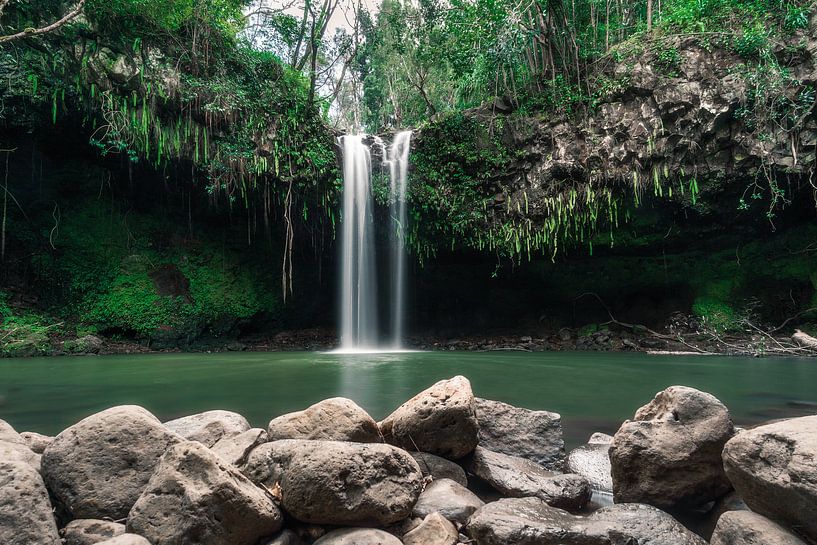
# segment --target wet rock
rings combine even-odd
[[[110,521],[94,519],[78,519],[68,523],[61,533],[64,541],[64,545],[94,545],[98,543],[125,533],[126,529],[125,525]]]
[[[808,416],[774,423],[741,432],[729,441],[723,451],[723,461],[727,476],[750,509],[797,531],[811,540],[817,541],[817,448],[817,416]]]
[[[723,514],[718,521],[711,540],[711,545],[807,545],[804,541],[779,525],[763,516],[749,511],[731,511]]]
[[[47,436],[34,432],[24,432],[20,434],[25,444],[36,454],[42,454],[47,446],[53,441],[54,437]]]
[[[475,411],[475,402],[470,383],[465,377],[459,376],[437,383],[406,402],[380,423],[380,430],[387,442],[408,450],[419,450],[452,459],[459,459],[470,453],[477,446],[479,429]]]
[[[727,408],[712,395],[688,387],[673,386],[657,394],[654,400],[637,411],[633,421],[626,421],[617,432],[609,452],[611,462],[613,489],[616,503],[646,503],[666,509],[696,509],[725,495],[731,488],[720,461],[722,447],[735,432]]]
[[[589,500],[591,495],[590,484],[583,476],[577,475],[554,473],[527,459],[496,453],[479,446],[474,452],[466,467],[470,472],[489,484],[503,495],[514,497],[538,497],[546,501],[549,505],[571,510],[581,509]]]
[[[394,536],[384,531],[376,529],[358,528],[360,529],[340,529],[328,533],[316,541],[313,545],[402,545],[401,541]]]
[[[564,443],[561,425],[561,418],[559,414],[546,411],[535,411],[517,407],[501,402],[477,398],[476,403],[477,418],[479,422],[479,445],[492,451],[529,459],[548,469],[561,469],[564,459]]]
[[[463,486],[467,486],[467,479],[466,474],[461,466],[444,458],[439,457],[431,454],[418,452],[410,452],[411,456],[416,460],[422,472],[424,477],[430,477],[434,480],[443,479],[450,479]]]
[[[188,440],[198,441],[208,447],[212,447],[216,443],[223,438],[237,435],[250,429],[250,423],[241,415],[232,411],[214,410],[187,416],[163,423],[169,430]]]
[[[458,533],[456,527],[439,513],[435,512],[426,516],[418,526],[403,536],[403,545],[455,545],[458,541]]]
[[[16,443],[0,441],[0,460],[5,461],[26,463],[39,472],[41,468],[41,456],[31,450],[28,446],[23,443]]]
[[[269,493],[251,483],[246,477],[225,463],[215,454],[199,442],[187,441],[171,447],[162,458],[144,491],[131,510],[127,522],[127,530],[144,536],[156,545],[256,545],[259,539],[277,532],[282,527],[282,515]]]
[[[181,440],[178,436],[170,432],[149,412],[138,406],[119,406],[90,416],[61,432],[46,449],[42,459],[42,473],[48,488],[74,518],[108,518],[114,520],[125,518],[150,478],[159,459],[168,447]]]
[[[61,545],[56,523],[45,485],[39,473],[30,464],[0,459],[0,542],[4,545]]]
[[[239,467],[245,463],[250,452],[259,445],[268,442],[267,431],[260,428],[253,428],[237,435],[223,438],[213,445],[212,450],[225,461],[237,467]]]
[[[464,524],[471,515],[485,504],[473,492],[449,479],[440,479],[429,484],[419,497],[412,514],[417,517],[424,518],[433,513],[437,512],[449,521]]]
[[[422,474],[417,463],[407,452],[389,445],[329,441],[283,440],[261,445],[251,452],[243,470],[250,479],[271,489],[280,488],[283,508],[297,520],[308,523],[334,525],[385,526],[403,519],[409,515],[422,489]]]
[[[587,479],[594,490],[612,493],[613,487],[609,454],[609,444],[593,443],[571,450],[566,459],[566,464],[569,472],[582,476]]]
[[[624,504],[603,508],[586,517],[575,516],[563,510],[549,506],[539,498],[514,498],[500,500],[486,505],[474,514],[468,522],[466,533],[479,545],[621,545],[628,544],[651,545],[706,545],[704,540],[693,534],[667,514],[651,506],[635,504]]]
[[[371,416],[351,400],[338,397],[322,401],[302,411],[290,413],[273,419],[269,424],[268,431],[270,441],[286,439],[299,439],[345,441],[369,443],[382,442],[377,424]]]

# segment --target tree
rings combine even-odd
[[[18,32],[2,36],[0,36],[0,44],[9,42],[27,37],[35,36],[45,34],[56,30],[72,20],[81,13],[87,0],[79,0],[75,6],[67,11],[60,19],[50,24],[37,28],[27,28]],[[0,0],[0,19],[5,9],[9,5],[12,0]]]

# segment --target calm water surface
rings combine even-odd
[[[737,424],[748,425],[769,419],[817,413],[817,360],[772,358],[767,359],[691,356],[657,356],[623,353],[420,352],[396,354],[346,355],[314,353],[259,353],[181,354],[0,360],[0,416],[20,431],[26,430],[54,434],[91,413],[119,404],[141,404],[163,420],[210,409],[234,410],[246,416],[254,426],[264,427],[272,417],[303,408],[327,397],[340,396],[351,398],[379,420],[405,400],[440,379],[462,374],[470,379],[476,395],[534,409],[544,409],[562,413],[567,446],[582,444],[593,431],[614,432],[622,421],[666,386],[684,384],[713,393],[729,407]]]

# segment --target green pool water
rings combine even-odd
[[[433,382],[459,374],[470,378],[476,395],[534,409],[545,409],[561,413],[567,446],[581,445],[594,430],[610,433],[667,385],[684,384],[716,394],[731,410],[736,424],[749,425],[769,419],[817,413],[817,360],[800,359],[685,356],[657,356],[623,353],[423,352],[391,354],[351,355],[303,353],[165,354],[129,356],[17,359],[0,360],[0,417],[19,429],[54,434],[93,412],[118,404],[141,404],[163,420],[210,409],[228,409],[244,414],[255,426],[264,427],[273,416],[303,408],[322,399],[335,396],[350,397],[378,419]]]

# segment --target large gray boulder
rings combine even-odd
[[[328,533],[316,541],[313,545],[402,545],[401,541],[393,535],[378,529],[359,528],[357,529],[340,529]]]
[[[30,464],[14,461],[0,460],[0,542],[4,545],[62,545],[46,487],[39,473]]]
[[[567,471],[585,477],[593,489],[601,492],[612,493],[613,487],[609,454],[609,443],[590,443],[572,450],[567,456],[566,461]]]
[[[251,452],[243,470],[250,479],[272,490],[280,489],[283,508],[296,519],[303,522],[316,524],[362,526],[385,526],[401,520],[409,515],[422,489],[423,477],[417,462],[406,452],[390,445],[327,441],[295,440],[282,440],[261,445]]]
[[[246,418],[235,412],[220,410],[213,410],[187,416],[169,421],[164,424],[169,430],[188,440],[198,441],[210,448],[224,437],[232,437],[250,429],[250,425]]]
[[[603,508],[586,517],[575,516],[565,511],[550,506],[539,498],[514,498],[501,500],[487,504],[471,517],[465,531],[478,545],[706,545],[705,541],[687,530],[669,515],[651,506],[635,504],[617,505]]]
[[[539,497],[552,506],[570,510],[580,510],[590,500],[591,488],[588,480],[579,475],[554,473],[527,459],[497,453],[481,447],[477,447],[466,466],[469,472],[486,482],[503,495],[513,497]]]
[[[124,524],[120,524],[115,522],[95,519],[77,519],[68,523],[63,529],[61,533],[64,541],[64,545],[94,545],[106,540],[120,535],[126,533],[126,528]]]
[[[721,461],[721,452],[726,442],[735,433],[728,409],[712,395],[688,387],[673,386],[661,392],[648,404],[637,411],[633,421],[626,421],[615,435],[609,451],[611,465],[614,496],[616,503],[645,503],[669,510],[697,509],[729,492],[731,486],[724,473]]]
[[[182,439],[168,430],[149,412],[139,406],[118,406],[92,415],[61,432],[46,449],[42,459],[42,473],[48,489],[74,518],[124,519],[143,490],[166,449]]]
[[[738,434],[727,443],[723,451],[723,463],[728,477],[750,509],[797,531],[813,541],[817,541],[817,416],[808,416],[765,425]]]
[[[458,541],[458,532],[455,526],[448,520],[439,513],[435,512],[426,516],[419,525],[404,535],[402,540],[404,545],[455,545]]]
[[[466,488],[449,479],[440,479],[430,483],[421,494],[413,510],[413,516],[423,518],[434,513],[438,513],[448,520],[459,523],[464,524],[473,513],[484,505],[483,501],[472,492]]]
[[[779,525],[761,515],[748,511],[730,511],[725,513],[719,518],[710,542],[711,545],[807,545],[804,541]]]
[[[212,446],[212,450],[225,461],[237,467],[242,466],[246,461],[251,451],[258,446],[269,441],[266,430],[259,428],[253,428],[234,436],[224,437]]]
[[[377,423],[370,415],[351,400],[344,398],[338,397],[325,400],[313,405],[302,411],[286,414],[273,419],[269,424],[268,428],[269,440],[296,439],[345,441],[355,442],[372,443],[382,442]]]
[[[479,445],[492,451],[528,459],[548,469],[561,470],[565,454],[560,414],[546,411],[537,411],[516,407],[502,402],[476,398],[476,412],[479,425]]]
[[[460,465],[444,458],[427,453],[417,452],[411,452],[412,457],[416,460],[423,474],[423,476],[435,480],[446,478],[454,481],[463,486],[467,486],[467,480],[466,473]]]
[[[472,452],[478,443],[479,426],[476,415],[475,401],[470,382],[464,377],[459,376],[438,382],[406,402],[380,423],[380,429],[385,441],[407,450],[426,452],[451,459],[459,459]]]
[[[260,538],[271,535],[281,528],[283,517],[269,493],[255,485],[199,442],[189,441],[174,445],[165,453],[142,494],[131,510],[127,522],[128,531],[144,536],[155,545],[256,545]]]

